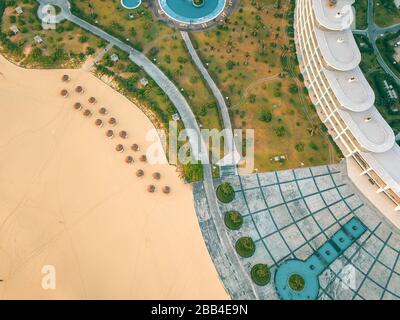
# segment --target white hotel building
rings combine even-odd
[[[374,105],[375,99],[374,93],[359,67],[361,55],[352,33],[351,28],[354,18],[352,5],[355,0],[296,0],[295,27],[295,39],[300,68],[305,80],[305,85],[321,119],[349,162],[357,163],[357,171],[369,185],[374,185],[374,193],[384,194],[391,200],[396,211],[400,211],[400,147],[396,144],[394,132],[380,114]]]

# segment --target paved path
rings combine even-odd
[[[186,129],[191,129],[192,134],[189,134],[189,140],[193,149],[198,151],[200,146],[203,150],[207,150],[205,143],[200,133],[200,129],[193,113],[189,105],[177,87],[167,78],[163,72],[144,55],[127,44],[97,27],[73,15],[70,10],[70,3],[66,0],[37,0],[41,5],[50,4],[56,4],[60,6],[63,12],[63,17],[84,29],[98,36],[113,45],[128,53],[131,61],[143,68],[146,73],[150,76],[167,95],[178,111]],[[210,212],[216,224],[218,238],[221,240],[221,244],[227,253],[226,259],[229,259],[232,268],[232,272],[240,272],[247,275],[247,273],[240,262],[238,257],[232,244],[229,240],[219,207],[213,183],[212,168],[209,163],[208,152],[199,152],[198,157],[203,164],[204,174],[203,184]],[[253,292],[252,299],[256,296],[254,287],[250,280],[247,285],[246,292]]]
[[[222,118],[225,131],[227,147],[228,147],[229,153],[238,155],[234,140],[230,117],[229,113],[224,97],[205,67],[202,62],[195,49],[187,32],[181,30],[181,34],[187,48],[193,60],[204,79],[206,81],[216,100],[218,105],[220,114]],[[239,162],[240,158],[236,158],[235,166]],[[237,173],[236,166],[235,168]]]

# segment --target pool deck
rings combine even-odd
[[[182,23],[172,19],[166,15],[164,11],[160,6],[158,1],[153,1],[143,0],[146,1],[158,19],[166,23],[170,26],[177,29],[187,31],[193,31],[204,30],[212,28],[218,25],[223,23],[227,17],[228,17],[235,11],[239,4],[241,0],[226,0],[226,4],[224,10],[214,19],[208,22],[200,24],[196,24]]]
[[[366,200],[348,177],[346,162],[341,164],[238,176],[230,176],[214,180],[216,187],[223,181],[230,181],[236,192],[235,200],[229,204],[219,204],[221,214],[234,208],[243,214],[244,220],[242,228],[237,231],[224,230],[233,244],[242,236],[251,236],[256,244],[255,254],[249,258],[238,257],[246,273],[235,269],[227,257],[235,253],[234,249],[228,254],[229,247],[220,247],[220,236],[216,231],[216,219],[208,209],[201,183],[194,185],[194,191],[199,222],[210,254],[225,286],[233,299],[264,299],[280,299],[275,287],[274,277],[278,266],[292,258],[305,261],[332,238],[342,237],[343,226],[353,218],[358,218],[366,229],[364,233],[336,258],[329,262],[318,276],[319,288],[317,299],[349,300],[356,299],[400,299],[400,231],[370,203]],[[265,286],[252,286],[245,283],[251,281],[249,274],[252,266],[258,263],[265,263],[269,265],[272,275],[270,283]]]

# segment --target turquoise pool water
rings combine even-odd
[[[193,4],[192,0],[159,0],[160,6],[169,17],[179,22],[195,24],[204,23],[209,21],[217,17],[223,10],[225,6],[225,0],[204,0],[204,4],[202,6],[198,7]]]
[[[319,283],[318,276],[334,261],[358,239],[367,229],[358,218],[353,217],[312,255],[305,261],[295,259],[287,260],[281,264],[275,274],[275,285],[277,292],[281,299],[288,300],[314,300],[318,297],[319,287]],[[288,279],[293,274],[299,274],[305,281],[305,285],[302,291],[295,291],[291,289],[288,283]]]
[[[121,0],[121,2],[122,6],[128,9],[134,9],[139,7],[142,1],[143,0]]]

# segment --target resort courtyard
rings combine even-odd
[[[238,231],[220,228],[218,219],[209,212],[200,183],[195,188],[195,196],[198,217],[205,240],[216,267],[228,291],[234,299],[279,299],[274,282],[275,272],[282,263],[290,259],[306,260],[325,244],[331,245],[333,236],[347,223],[356,217],[365,228],[365,232],[342,254],[324,269],[318,278],[318,299],[400,299],[400,234],[359,192],[348,179],[345,164],[333,165],[239,176],[231,176],[215,181],[215,186],[228,181],[235,190],[235,199],[229,204],[220,203],[220,210],[222,214],[231,210],[237,210],[243,217],[243,224]],[[251,268],[259,263],[268,265],[271,274],[269,283],[263,287],[253,283],[250,277]],[[235,250],[235,242],[241,237],[251,237],[255,245],[254,254],[247,258],[240,257]],[[231,246],[222,244],[221,232],[227,232]],[[232,253],[240,263],[240,269],[232,261]]]

